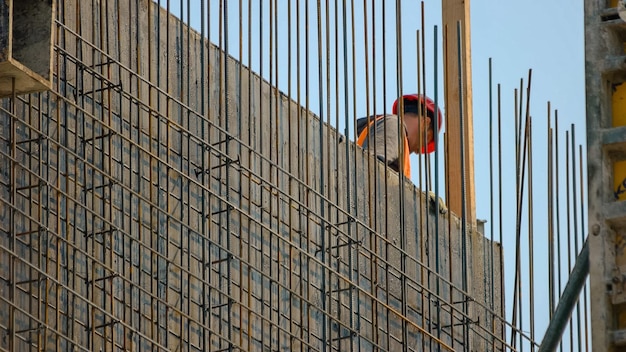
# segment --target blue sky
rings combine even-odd
[[[554,127],[554,109],[558,110],[559,120],[559,133],[560,173],[565,171],[565,131],[575,124],[576,156],[581,143],[583,147],[583,159],[586,159],[584,55],[584,13],[582,1],[546,1],[530,0],[521,2],[482,0],[471,2],[472,45],[474,106],[474,123],[476,135],[488,130],[488,58],[493,59],[493,82],[502,84],[503,109],[512,109],[513,90],[518,87],[521,78],[527,83],[528,69],[532,69],[531,115],[533,119],[533,158],[536,165],[533,170],[534,201],[535,287],[547,285],[547,245],[546,166],[545,147],[547,143],[547,102],[550,101],[552,110],[552,123]],[[488,139],[476,138],[476,184],[478,217],[489,219],[489,201],[479,196],[489,194],[489,184],[481,174],[489,166],[487,158],[477,151],[488,150]],[[546,294],[536,296],[536,318],[535,333],[540,337],[548,324]],[[507,267],[512,267],[515,247],[511,240],[513,233],[509,232],[502,235]],[[513,271],[506,271],[507,297],[511,297]],[[566,196],[563,190],[565,183],[561,177],[561,208],[565,204]],[[560,215],[562,229],[566,213],[562,208]],[[522,241],[522,251],[528,252],[527,241]],[[510,216],[504,216],[504,223],[514,220]],[[511,160],[503,160],[511,169]],[[582,223],[579,206],[578,224]],[[509,120],[513,114],[507,111],[506,115]],[[512,304],[507,300],[509,313]]]

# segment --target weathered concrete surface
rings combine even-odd
[[[0,97],[10,96],[14,93],[19,94],[25,94],[47,90],[51,87],[53,31],[53,24],[55,1],[43,0],[2,0],[0,4]]]
[[[53,31],[54,26],[53,21],[55,17],[55,1],[49,0],[14,0],[13,5],[12,52],[12,57],[38,75],[44,80],[51,81],[51,64],[52,46],[54,38]]]
[[[3,278],[0,325],[16,327],[0,346],[26,347],[33,340],[49,349],[218,350],[233,346],[242,350],[400,350],[404,344],[418,351],[437,345],[460,350],[464,325],[473,350],[489,350],[493,338],[502,336],[501,253],[499,245],[490,243],[479,233],[462,234],[458,219],[434,215],[421,192],[378,163],[303,108],[148,1],[144,0],[117,7],[91,9],[89,3],[66,1],[58,19],[67,29],[59,32],[58,75],[53,91],[38,99],[21,101],[15,119],[5,113],[0,119],[0,137],[20,141],[21,148],[0,147],[3,166],[16,160],[20,167],[1,175],[3,219],[10,219],[0,232],[0,274]],[[492,248],[494,253],[494,282],[490,281]],[[45,283],[45,289],[35,284],[13,284],[32,280]],[[90,29],[104,27],[116,35],[107,35]],[[16,333],[40,324],[46,328]],[[462,292],[465,271],[467,275],[467,292]]]
[[[617,113],[611,105],[614,91],[614,87],[626,81],[626,71],[623,66],[624,58],[624,22],[619,18],[616,6],[618,2],[603,2],[585,1],[585,74],[586,98],[588,221],[589,268],[592,339],[594,351],[622,351],[625,347],[615,345],[613,333],[626,329],[623,287],[623,275],[626,271],[626,248],[623,243],[626,232],[626,208],[623,201],[616,201],[613,191],[613,163],[626,159],[626,135],[623,127],[613,126],[613,114]]]

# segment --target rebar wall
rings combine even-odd
[[[467,230],[454,214],[447,213],[420,190],[437,192],[445,183],[435,171],[443,152],[438,150],[432,159],[421,157],[414,166],[417,187],[353,144],[355,118],[390,110],[387,104],[403,92],[402,84],[386,68],[395,65],[402,72],[402,52],[398,37],[400,4],[392,15],[373,5],[360,10],[345,2],[232,2],[176,0],[58,0],[52,91],[3,99],[0,114],[0,317],[1,350],[264,351],[378,350],[383,351],[493,351],[535,349],[536,338],[521,321],[505,322],[502,246],[479,232],[471,225]],[[411,48],[417,55],[416,91],[438,98],[437,83],[431,94],[423,63],[439,49],[425,49],[424,19]],[[377,48],[394,49],[389,55],[363,55]],[[380,28],[397,30],[395,40],[379,33]]]

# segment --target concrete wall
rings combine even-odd
[[[142,0],[123,3],[59,1],[54,90],[45,94],[20,97],[13,105],[5,99],[0,119],[0,163],[3,171],[0,175],[0,273],[1,279],[0,325],[6,330],[0,348],[19,350],[40,346],[55,350],[224,350],[232,347],[244,350],[374,350],[427,349],[434,346],[463,351],[467,340],[473,350],[498,350],[492,341],[502,335],[501,248],[475,231],[462,235],[460,223],[454,216],[435,214],[422,193],[408,181],[404,182],[318,118],[150,2]]]
[[[620,184],[623,179],[623,163],[626,159],[626,127],[623,122],[624,111],[620,105],[623,98],[620,88],[626,80],[626,68],[624,64],[624,44],[626,36],[626,27],[618,12],[619,2],[613,1],[603,2],[585,1],[585,68],[587,153],[588,223],[589,267],[591,318],[593,349],[612,352],[624,350],[626,343],[626,322],[624,318],[626,311],[625,277],[626,271],[626,253],[625,249],[626,227],[626,203],[619,196]]]

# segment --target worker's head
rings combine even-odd
[[[414,94],[409,94],[402,97],[403,102],[404,120],[407,130],[407,134],[410,152],[419,153],[432,153],[436,148],[435,139],[435,135],[441,127],[442,119],[441,110],[437,108],[434,102],[429,98],[422,95]],[[400,104],[400,98],[393,103],[392,113],[399,114]],[[437,124],[435,121],[435,111],[437,114]]]

